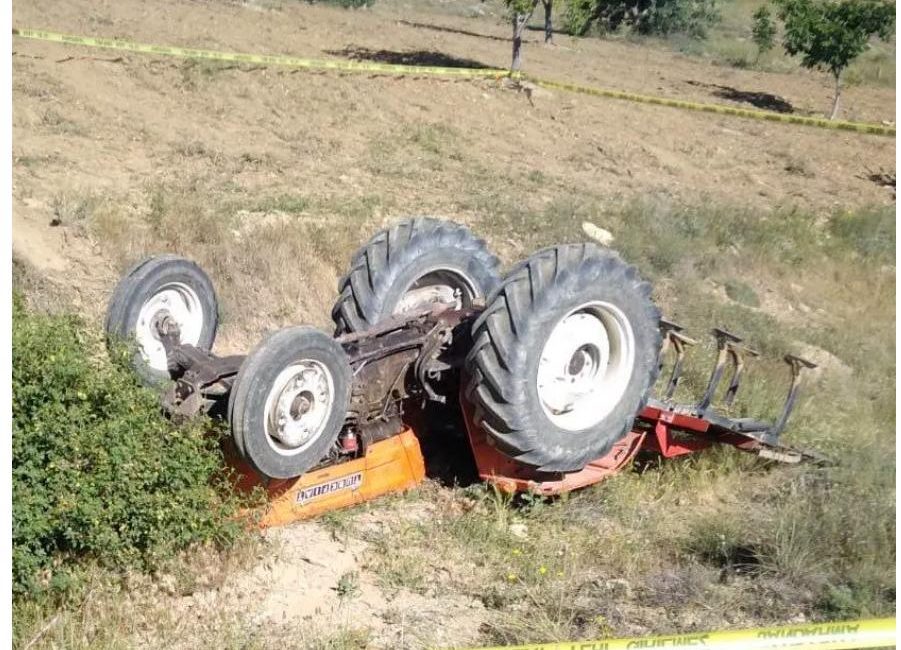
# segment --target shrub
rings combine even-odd
[[[708,27],[719,20],[719,13],[716,7],[716,0],[660,0],[653,2],[646,0],[567,0],[565,15],[565,27],[570,34],[583,35],[595,24],[600,31],[615,31],[621,28],[629,28],[640,34],[651,35],[686,34],[696,38],[704,38]]]
[[[736,302],[755,308],[760,306],[760,300],[753,288],[743,281],[734,279],[725,280],[724,289],[728,298]]]
[[[768,5],[761,5],[753,15],[752,38],[758,49],[757,58],[759,60],[761,55],[773,48],[776,30]]]
[[[311,4],[321,3],[341,7],[347,9],[353,9],[369,7],[374,4],[375,0],[307,0]]]
[[[237,538],[242,526],[233,518],[240,501],[228,489],[217,441],[199,421],[180,427],[161,417],[156,395],[138,386],[130,371],[110,361],[102,351],[99,337],[74,317],[40,315],[28,312],[21,297],[13,296],[12,394],[13,398],[12,468],[13,492],[13,565],[14,593],[35,595],[42,592],[65,592],[85,560],[116,570],[134,567],[148,569],[195,543],[227,544]]]

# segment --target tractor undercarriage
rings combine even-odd
[[[418,438],[433,436],[442,424],[465,429],[477,476],[505,491],[552,495],[590,485],[628,466],[640,451],[671,458],[723,444],[779,462],[826,461],[820,455],[783,444],[780,439],[798,398],[803,372],[815,364],[788,354],[789,390],[780,414],[772,421],[730,417],[713,403],[732,406],[745,378],[748,360],[759,355],[728,330],[714,328],[717,356],[701,398],[688,404],[676,401],[688,348],[695,344],[678,325],[662,318],[650,299],[650,287],[615,254],[584,244],[543,249],[499,279],[496,259],[461,226],[432,220],[411,220],[375,236],[356,256],[333,313],[338,328],[334,338],[307,327],[287,328],[269,336],[247,355],[219,356],[211,352],[218,312],[211,283],[195,264],[167,255],[140,263],[122,280],[111,301],[107,323],[109,338],[138,338],[134,366],[147,382],[165,386],[161,404],[173,419],[205,414],[228,421],[231,431],[230,454],[249,484],[263,482],[272,496],[268,523],[280,523],[413,486],[423,478],[425,464]],[[436,440],[438,446],[462,445],[460,437]]]

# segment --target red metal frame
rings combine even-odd
[[[479,427],[473,425],[471,407],[465,399],[460,399],[470,444],[480,478],[508,493],[529,492],[551,496],[593,485],[622,470],[642,451],[654,452],[668,458],[694,453],[718,443],[731,445],[747,451],[759,450],[763,444],[758,440],[724,428],[708,420],[655,405],[645,407],[636,418],[636,426],[614,445],[606,455],[591,462],[581,471],[569,473],[543,473],[515,461],[497,450]],[[234,453],[229,455],[241,477],[239,488],[249,489],[262,484],[268,493],[268,503],[256,514],[255,523],[261,527],[278,526],[333,510],[361,503],[385,494],[410,489],[420,483],[425,476],[425,464],[418,440],[413,431],[405,428],[400,434],[369,446],[366,454],[357,459],[312,471],[294,480],[262,482]]]
[[[655,402],[643,409],[636,418],[636,426],[614,445],[606,455],[591,462],[580,471],[569,473],[544,473],[515,461],[497,450],[479,427],[473,425],[471,405],[464,399],[460,399],[468,435],[479,478],[508,493],[529,492],[551,496],[593,485],[622,470],[642,451],[655,452],[668,459],[697,452],[716,444],[728,444],[747,451],[760,450],[764,443],[750,435],[743,435],[704,418],[677,411]],[[425,478],[425,464],[418,440],[413,431],[405,428],[400,434],[371,445],[366,454],[357,459],[312,471],[294,480],[262,482],[269,496],[268,503],[257,515],[256,525],[263,527],[280,525],[367,501],[387,493],[411,489]],[[262,484],[251,469],[234,456],[233,461],[241,476],[239,487],[249,489]]]
[[[471,407],[465,399],[461,399],[469,439],[480,478],[507,492],[532,492],[547,495],[559,494],[594,484],[620,471],[633,460],[639,451],[655,452],[668,459],[697,452],[716,444],[727,444],[746,451],[754,451],[761,447],[760,440],[718,427],[706,419],[651,405],[644,408],[636,419],[636,427],[629,431],[606,455],[591,462],[583,470],[572,473],[544,473],[515,461],[495,449],[480,428],[473,425]]]

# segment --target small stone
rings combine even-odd
[[[583,222],[582,228],[586,235],[604,247],[608,247],[614,242],[614,235],[609,231],[589,222]]]
[[[509,526],[509,532],[515,537],[519,538],[523,538],[527,537],[527,526],[522,523],[514,523]]]

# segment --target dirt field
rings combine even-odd
[[[774,222],[773,240],[741,252],[721,233],[716,263],[690,265],[695,245],[689,235],[654,271],[658,301],[690,320],[723,315],[737,277],[756,295],[748,324],[781,328],[778,342],[803,343],[834,372],[822,399],[851,404],[883,427],[886,410],[861,406],[872,389],[887,408],[894,373],[875,387],[852,386],[851,375],[878,377],[873,356],[893,345],[894,265],[859,270],[857,263],[791,265],[799,246],[782,222],[796,213],[807,215],[798,242],[842,211],[881,210],[894,204],[894,191],[871,180],[872,173],[895,174],[895,140],[647,106],[535,89],[529,94],[500,83],[328,74],[172,60],[13,39],[13,250],[36,304],[74,310],[99,323],[110,290],[123,269],[149,252],[176,251],[199,259],[221,289],[224,313],[218,351],[243,351],[266,330],[301,321],[327,326],[336,283],[353,249],[381,225],[403,214],[439,214],[455,217],[484,235],[507,265],[550,240],[578,237],[582,220],[614,226],[618,239],[643,255],[651,244],[641,242],[685,221],[683,206],[720,206],[722,222],[743,211]],[[473,506],[462,491],[428,486],[424,495],[274,532],[255,558],[207,583],[174,588],[172,575],[130,597],[141,615],[105,614],[128,643],[148,647],[269,647],[286,641],[306,647],[428,647],[564,635],[576,625],[512,630],[496,620],[489,585],[479,594],[480,569],[469,556],[401,557],[386,567],[389,532],[412,548],[427,549],[427,526]],[[489,4],[383,2],[361,12],[285,1],[52,2],[40,0],[13,6],[13,26],[225,50],[447,65],[507,65],[508,27]],[[753,581],[698,563],[677,574],[629,559],[585,578],[580,598],[618,602],[578,621],[585,636],[751,624],[765,620],[809,620],[819,596],[802,588],[780,597],[793,576]],[[751,102],[782,100],[800,114],[820,114],[829,106],[831,85],[825,76],[805,73],[777,74],[721,67],[640,43],[559,37],[554,47],[543,46],[534,31],[525,49],[525,70],[544,76],[645,93],[747,106]],[[860,84],[846,90],[843,117],[877,122],[895,120],[895,89]],[[655,478],[656,504],[677,505],[667,486],[690,480],[678,469]],[[633,520],[614,513],[591,524],[622,540]],[[782,475],[768,473],[735,498],[762,498]],[[699,491],[715,513],[722,510],[716,491],[727,486],[727,474]],[[826,343],[844,336],[853,338],[847,357]],[[475,508],[490,519],[497,504],[485,495]],[[669,609],[666,594],[691,601],[678,613]],[[834,427],[836,439],[853,434],[847,417]],[[504,534],[504,553],[518,549],[517,532]],[[634,205],[653,205],[653,220],[640,219]],[[677,532],[690,523],[656,513]],[[625,499],[636,482],[631,477],[614,492]],[[497,595],[497,609],[527,615]],[[675,306],[691,295],[704,307]],[[814,422],[804,430],[811,439],[821,435]],[[773,334],[765,351],[777,360]],[[877,458],[886,441],[866,449]],[[515,513],[506,524],[525,525]],[[636,575],[652,575],[639,588]],[[855,320],[867,309],[869,323]]]
[[[47,228],[58,203],[110,197],[121,211],[143,210],[149,188],[218,183],[242,198],[292,191],[311,201],[364,202],[378,198],[381,216],[421,212],[451,213],[469,221],[491,217],[478,211],[478,196],[514,185],[524,206],[540,206],[571,193],[613,201],[635,196],[659,196],[693,200],[720,200],[767,209],[788,204],[817,210],[892,201],[892,194],[867,180],[867,173],[894,169],[895,140],[764,123],[538,90],[529,98],[496,83],[337,76],[200,64],[15,40],[14,47],[14,223],[16,252],[40,269],[73,281],[73,298],[84,306],[98,306],[117,270],[89,242],[68,236],[66,228]],[[428,13],[389,3],[354,14],[295,2],[281,5],[165,2],[150,12],[140,3],[37,3],[15,5],[14,24],[180,45],[322,57],[345,51],[423,52],[423,56],[472,59],[486,65],[504,66],[508,58],[507,27],[494,20]],[[559,37],[557,47],[526,43],[526,69],[546,76],[704,101],[725,101],[710,94],[713,85],[779,95],[805,113],[828,106],[829,84],[824,76],[764,74],[712,66],[645,46]],[[876,121],[894,119],[894,89],[859,86],[847,89],[846,117]],[[502,174],[486,180],[484,169]]]

